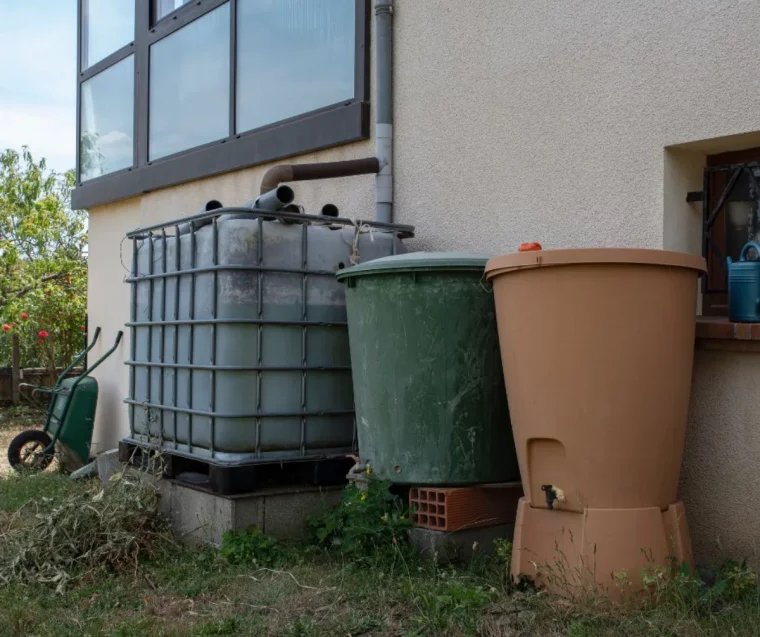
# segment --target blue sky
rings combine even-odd
[[[26,143],[36,158],[46,157],[51,168],[61,171],[74,167],[76,118],[75,113],[76,78],[76,0],[0,0],[0,151],[8,147],[18,149]]]

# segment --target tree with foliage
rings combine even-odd
[[[18,332],[20,336],[22,367],[43,366],[49,369],[67,364],[82,347],[86,305],[87,279],[87,212],[70,210],[70,195],[74,182],[74,170],[62,174],[48,170],[44,158],[37,163],[25,146],[20,153],[10,149],[0,154],[0,326],[0,365],[10,365],[11,333]]]

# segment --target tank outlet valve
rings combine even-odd
[[[565,502],[566,500],[563,490],[554,485],[542,485],[541,488],[545,493],[547,506],[549,510],[553,510],[555,501],[559,503]]]

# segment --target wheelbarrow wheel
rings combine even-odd
[[[41,430],[26,430],[17,435],[11,442],[8,448],[8,462],[17,472],[34,471],[42,471],[49,466],[53,459],[53,454],[42,455],[42,451],[50,445],[51,439],[48,434]]]

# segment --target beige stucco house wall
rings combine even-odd
[[[686,191],[700,188],[705,154],[760,145],[760,74],[756,73],[760,3],[748,0],[468,0],[395,0],[395,221],[416,225],[415,248],[476,250],[493,254],[513,250],[521,241],[536,240],[548,247],[633,246],[699,251],[701,209],[685,203]],[[760,372],[760,354],[700,350],[697,357],[683,487],[699,559],[756,558],[754,533],[760,526],[756,494],[760,485],[760,394],[755,390]],[[108,336],[128,321],[129,293],[123,261],[129,263],[129,243],[120,248],[125,232],[139,225],[190,214],[212,197],[231,205],[244,202],[256,193],[263,166],[152,193],[91,210],[89,324],[102,326]],[[121,401],[128,389],[128,337],[117,354],[98,371],[102,395],[95,442],[100,448],[112,446],[127,430],[127,411]],[[298,200],[312,210],[329,201],[338,205],[345,216],[370,216],[373,209],[373,178],[363,177],[296,185]],[[368,141],[297,158],[291,161],[335,160],[372,155],[373,143]]]

